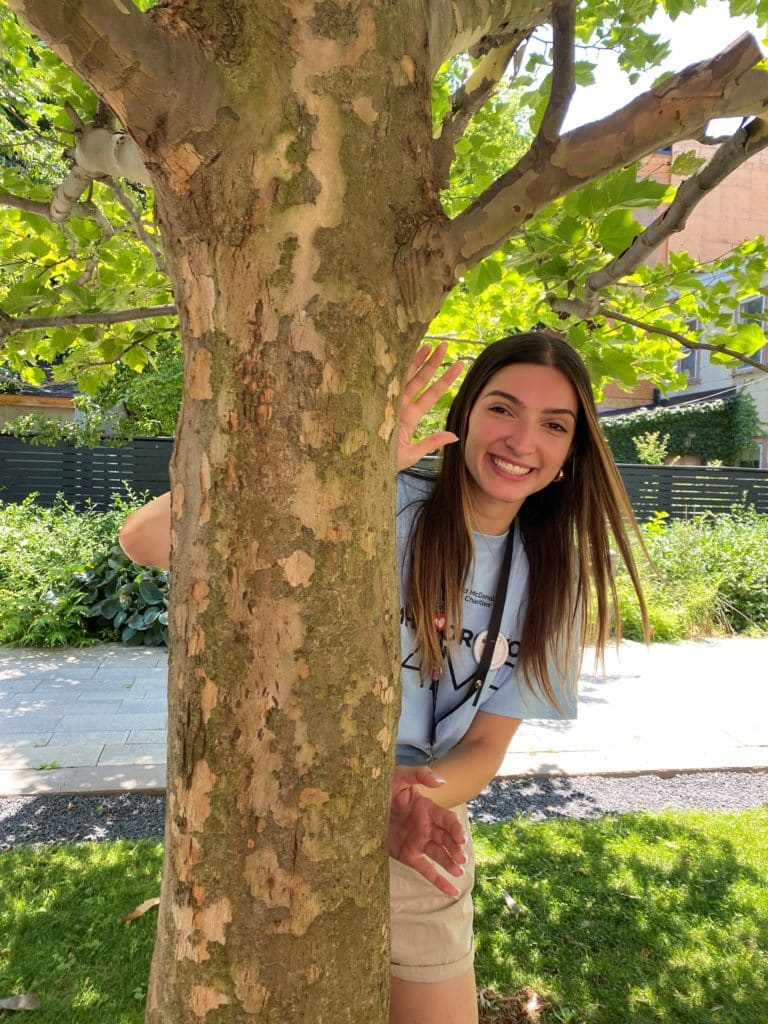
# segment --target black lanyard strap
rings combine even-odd
[[[439,679],[431,683],[433,711],[432,718],[431,745],[433,749],[436,742],[436,729],[439,724],[474,697],[473,706],[477,706],[490,667],[499,633],[508,590],[514,546],[514,534],[515,526],[514,521],[509,528],[492,607],[491,617],[484,648],[480,663],[467,692],[459,703],[441,716],[437,718],[437,696]]]
[[[472,685],[475,694],[473,706],[477,706],[492,660],[498,637],[508,589],[514,545],[514,531],[515,527],[514,520],[509,529],[502,562],[493,603],[491,618],[482,657]]]

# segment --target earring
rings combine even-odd
[[[563,480],[564,476],[564,472],[563,468],[561,468],[558,473],[555,477],[553,482],[559,482]]]

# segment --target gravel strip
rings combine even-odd
[[[0,850],[36,843],[49,845],[54,843],[148,838],[162,839],[166,797],[159,795],[125,793],[115,796],[74,795],[70,796],[22,796],[0,797]]]
[[[718,811],[740,811],[768,805],[768,772],[724,772],[679,773],[674,775],[598,776],[496,779],[469,805],[471,818],[478,823],[494,823],[516,817],[526,817],[533,820],[567,817],[585,819],[637,811],[648,811],[696,809]]]
[[[471,819],[480,823],[493,823],[517,817],[539,820],[562,817],[591,818],[634,811],[656,811],[666,809],[700,809],[722,811],[737,811],[768,806],[768,772],[686,772],[674,775],[600,776],[496,779],[470,806]],[[20,845],[144,838],[162,839],[165,802],[163,795],[125,794],[114,796],[28,796],[0,797],[0,851]]]

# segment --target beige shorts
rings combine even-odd
[[[474,879],[474,856],[470,837],[465,848],[468,858],[463,875],[458,878],[445,874],[460,891],[459,898],[448,898],[415,871],[390,858],[391,954],[391,975],[404,980],[419,982],[437,982],[460,976],[472,967],[474,954],[472,932],[473,917],[472,890]],[[466,806],[453,808],[470,836]]]

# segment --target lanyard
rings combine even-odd
[[[432,718],[431,747],[435,747],[437,725],[461,707],[470,699],[474,697],[473,706],[477,706],[490,668],[498,636],[507,595],[514,545],[515,522],[509,528],[492,607],[491,617],[482,656],[472,682],[461,702],[438,719],[436,710],[439,679],[431,683],[433,712]]]

